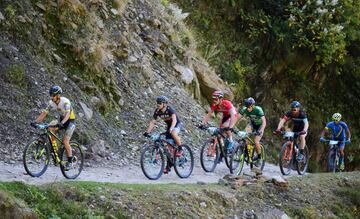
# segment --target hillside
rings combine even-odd
[[[74,105],[77,119],[77,127],[74,138],[81,143],[86,151],[86,157],[89,165],[95,161],[99,164],[108,162],[124,165],[134,160],[137,164],[139,151],[144,142],[142,135],[156,106],[155,101],[156,96],[166,94],[184,122],[187,131],[184,135],[185,141],[197,148],[199,144],[199,132],[192,127],[201,121],[204,110],[199,103],[204,103],[214,89],[219,88],[227,91],[231,98],[232,93],[204,60],[195,51],[196,46],[189,31],[182,22],[184,16],[179,8],[169,4],[164,5],[159,1],[136,0],[132,1],[110,0],[94,0],[90,1],[68,0],[17,1],[4,0],[0,2],[0,149],[0,159],[10,163],[21,161],[22,148],[36,132],[29,125],[46,105],[48,98],[48,90],[53,85],[60,85]]]

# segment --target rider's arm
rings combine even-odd
[[[351,134],[349,129],[347,129],[347,140],[351,139]]]
[[[48,111],[42,111],[38,118],[36,120],[37,123],[39,123],[43,122],[46,117],[48,113]]]
[[[307,132],[309,127],[309,123],[306,117],[304,120],[304,127],[303,131]]]
[[[277,128],[277,130],[280,130],[283,126],[287,120],[285,118],[281,118]]]
[[[210,117],[211,117],[212,112],[210,109],[203,119],[202,124],[207,124]]]
[[[176,115],[174,112],[171,117],[172,117],[172,121],[169,131],[171,133],[177,123],[177,120]]]
[[[236,109],[233,107],[234,108],[230,109],[230,121],[229,128],[233,128],[234,127],[237,120],[236,119]]]
[[[155,119],[152,119],[149,123],[148,129],[147,129],[146,133],[151,133],[152,129],[155,127],[156,121]]]
[[[67,122],[70,117],[70,110],[68,113],[67,111],[62,121],[61,122],[62,126],[63,125]]]
[[[260,130],[263,134],[264,132],[264,130],[266,126],[266,120],[265,116],[263,116],[261,117],[262,123],[262,124],[260,128]]]

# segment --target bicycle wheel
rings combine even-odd
[[[49,163],[50,153],[48,146],[47,147],[46,142],[38,140],[39,139],[35,139],[29,142],[26,146],[23,153],[23,161],[24,167],[26,171],[30,176],[35,177],[39,177],[44,174],[44,173],[47,169]]]
[[[304,149],[303,154],[304,157],[302,161],[296,161],[296,165],[298,174],[301,175],[305,174],[307,170],[308,167],[309,155],[308,147],[305,145]]]
[[[245,146],[245,144],[243,143],[239,143],[234,149],[231,156],[230,161],[230,166],[234,168],[229,169],[231,174],[235,173],[236,175],[240,175],[244,166],[245,156],[244,150]]]
[[[193,154],[189,146],[185,145],[182,145],[182,152],[183,150],[182,156],[179,157],[175,156],[174,167],[176,174],[181,178],[186,178],[190,176],[193,170],[194,165],[194,161]]]
[[[283,144],[279,157],[279,164],[281,172],[284,175],[289,175],[291,171],[292,161],[293,157],[293,151],[291,151],[291,147],[290,142],[287,142]]]
[[[143,149],[140,160],[141,168],[144,174],[148,179],[152,180],[156,180],[160,178],[163,172],[165,164],[165,161],[164,156],[162,150],[158,147],[154,145],[148,145],[143,148]]]
[[[335,173],[337,169],[336,154],[336,150],[334,149],[330,149],[328,155],[328,170],[329,172],[333,172]]]
[[[72,152],[73,160],[71,168],[68,170],[66,170],[64,165],[67,161],[67,156],[65,152],[65,148],[63,147],[62,147],[59,155],[61,160],[60,169],[65,178],[70,179],[74,179],[78,177],[82,171],[84,162],[84,155],[80,145],[78,143],[74,142],[70,142],[70,144]]]
[[[207,139],[201,149],[200,158],[201,165],[205,172],[213,172],[219,160],[220,154],[220,153],[217,141],[216,143],[215,140],[216,139]]]

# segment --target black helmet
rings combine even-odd
[[[291,108],[300,108],[301,106],[300,102],[296,101],[294,101],[290,104]]]
[[[168,103],[168,98],[165,96],[160,96],[156,98],[156,102],[159,104],[164,103]]]
[[[62,88],[59,86],[54,86],[50,88],[49,92],[50,96],[59,94],[63,93]]]
[[[255,104],[255,102],[254,98],[250,97],[246,99],[245,100],[245,106],[248,107],[249,107]]]

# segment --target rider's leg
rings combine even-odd
[[[69,161],[71,161],[72,157],[72,150],[70,144],[70,140],[74,132],[75,128],[75,123],[73,122],[71,122],[67,125],[66,130],[63,139],[63,143],[65,147],[66,153]]]
[[[254,138],[254,142],[256,147],[256,151],[259,156],[261,153],[261,146],[260,141],[262,137],[263,136],[255,136]]]
[[[344,142],[339,144],[340,157],[339,159],[340,169],[342,172],[345,168],[344,159],[344,152],[345,144]]]
[[[303,148],[304,149],[306,144],[306,140],[305,139],[307,134],[303,134],[305,135],[301,135],[299,136],[300,140],[300,152],[303,152]]]

